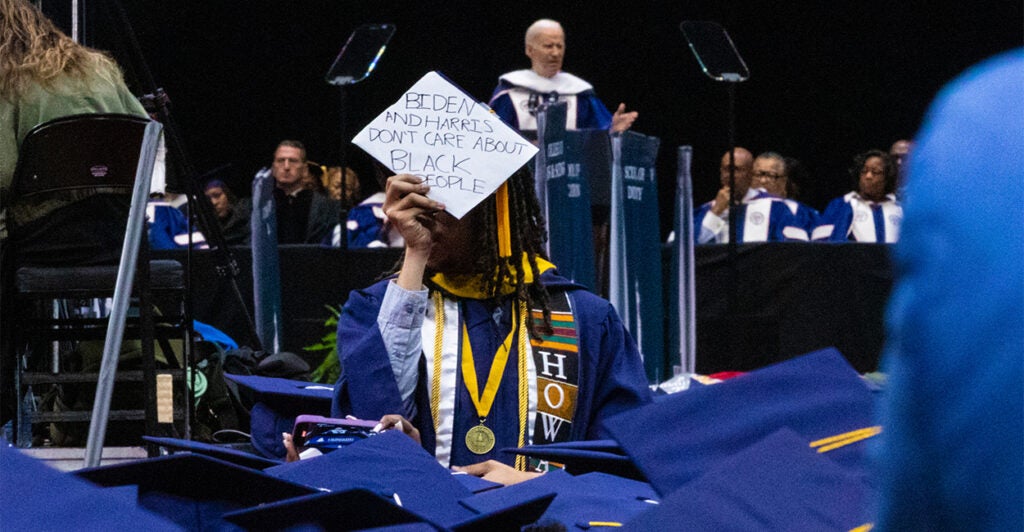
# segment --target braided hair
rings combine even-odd
[[[537,338],[541,333],[548,334],[552,332],[548,292],[537,279],[539,273],[537,258],[547,259],[544,249],[546,239],[545,222],[534,191],[534,179],[530,169],[525,165],[508,179],[508,205],[510,228],[511,258],[499,257],[496,199],[493,194],[476,207],[483,222],[479,229],[479,245],[472,268],[479,274],[480,284],[477,288],[488,298],[499,297],[501,288],[507,283],[515,288],[512,296],[525,302],[529,309],[542,309],[543,318],[542,324],[535,324],[533,320],[527,320],[530,336]],[[526,283],[524,268],[520,266],[523,255],[534,274],[535,282]],[[400,259],[395,269],[400,269],[404,261]]]
[[[498,272],[495,276],[483,275],[483,290],[485,294],[496,295],[505,280],[515,287],[515,297],[524,301],[528,308],[541,308],[543,313],[543,324],[539,331],[548,334],[552,333],[548,292],[536,278],[541,274],[537,264],[537,257],[545,258],[544,245],[546,239],[545,222],[535,192],[532,171],[525,165],[508,179],[508,204],[510,227],[511,259],[501,258],[498,252],[497,209],[494,194],[481,205],[485,211],[482,219],[486,221],[481,240],[485,253],[481,253],[477,260],[477,272]],[[518,258],[524,256],[535,275],[535,282],[526,284],[524,268],[519,266],[521,262]],[[530,335],[536,338],[539,333],[532,320],[528,320]]]

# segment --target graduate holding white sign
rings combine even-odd
[[[468,472],[506,483],[527,479],[538,466],[500,449],[536,444],[605,437],[602,420],[651,400],[637,347],[609,303],[558,275],[555,267],[542,256],[544,232],[530,171],[524,165],[537,149],[450,83],[433,73],[429,92],[419,82],[354,140],[398,174],[388,179],[384,212],[406,241],[403,264],[397,275],[351,294],[340,317],[338,344],[343,373],[336,388],[332,415],[380,419],[385,428],[399,425],[446,466],[466,466]],[[401,128],[404,143],[381,138],[379,120],[394,120],[400,110],[409,123],[429,124],[418,129]],[[455,133],[443,150],[424,142],[427,133]],[[504,146],[490,151],[477,148]]]

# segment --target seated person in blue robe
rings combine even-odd
[[[695,244],[727,243],[730,237],[729,220],[729,206],[732,195],[730,185],[730,166],[735,190],[738,225],[736,231],[738,243],[793,240],[807,241],[807,233],[782,199],[769,193],[763,189],[752,187],[751,177],[753,166],[753,157],[749,150],[737,146],[733,151],[731,159],[729,151],[723,155],[720,168],[721,188],[713,200],[702,205],[694,212]]]
[[[625,104],[620,103],[615,112],[611,113],[597,97],[592,85],[580,78],[561,70],[565,51],[565,37],[563,27],[554,20],[543,19],[535,21],[528,29],[525,38],[525,52],[531,61],[531,68],[510,72],[502,75],[489,103],[494,112],[508,124],[532,139],[536,137],[536,111],[543,106],[560,101],[567,103],[566,130],[589,129],[607,129],[620,133],[630,128],[638,116],[637,112],[625,112]]]
[[[165,200],[163,194],[154,194],[147,203],[146,210],[146,215],[148,230],[147,236],[151,249],[160,250],[187,248],[190,242],[188,219],[182,211]],[[191,236],[191,241],[193,248],[206,248],[205,236],[195,226]]]
[[[400,234],[388,223],[383,208],[385,197],[384,192],[376,192],[365,199],[349,211],[347,218],[347,240],[349,249],[365,248],[404,247],[404,242]],[[340,231],[336,229],[335,239],[340,241]]]
[[[405,174],[389,178],[383,210],[405,240],[404,261],[398,274],[350,295],[339,320],[338,351],[343,371],[336,388],[332,415],[381,420],[381,428],[401,427],[446,466],[464,466],[469,473],[507,484],[536,475],[536,464],[499,450],[522,445],[605,438],[602,420],[650,401],[650,394],[637,346],[609,303],[559,275],[553,265],[541,256],[544,231],[529,169],[522,168],[507,181],[507,208],[497,208],[502,191],[484,200],[460,220],[443,211],[444,206],[426,197],[429,188],[417,177]],[[509,214],[504,225],[497,213],[503,210]]]
[[[389,224],[383,210],[385,195],[380,189],[386,177],[379,169],[375,169],[374,191],[348,210],[345,229],[346,240],[348,249],[396,247],[404,247],[404,242],[400,234]],[[347,199],[345,205],[357,200],[360,191],[364,188],[357,173],[346,167],[345,174],[346,183],[345,192]],[[329,182],[327,187],[332,198],[338,199],[342,198],[341,167],[333,167],[328,169]],[[340,224],[334,227],[329,245],[340,248],[342,231]],[[355,189],[355,194],[350,193]]]
[[[856,156],[850,171],[855,190],[832,200],[826,208],[811,236],[813,241],[888,243],[897,243],[903,216],[902,205],[896,200],[897,168],[888,153],[880,150],[870,150]]]
[[[769,152],[760,153],[753,163],[751,178],[751,185],[781,199],[798,221],[799,227],[805,230],[808,235],[816,227],[820,213],[815,209],[795,199],[798,190],[792,174],[792,169],[799,168],[799,162],[791,158],[786,158],[775,152]]]

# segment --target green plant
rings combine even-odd
[[[341,368],[337,348],[337,326],[341,311],[340,305],[336,308],[329,305],[325,305],[331,314],[324,323],[327,331],[318,343],[302,348],[308,352],[318,352],[327,351],[322,362],[311,374],[311,380],[314,382],[332,384],[338,380]]]

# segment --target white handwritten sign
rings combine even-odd
[[[429,197],[445,204],[446,210],[459,219],[495,191],[505,180],[536,154],[537,148],[490,111],[489,107],[476,101],[457,86],[437,72],[429,72],[412,86],[401,98],[373,120],[352,141],[394,172],[413,174],[423,178],[430,187]]]

